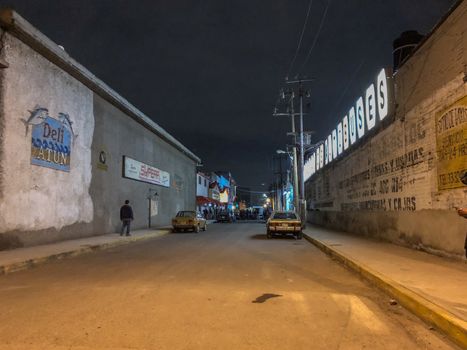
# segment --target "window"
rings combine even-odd
[[[278,212],[277,214],[276,212],[273,218],[275,219],[290,220],[298,219],[297,218],[297,216],[293,213],[281,212]]]
[[[204,186],[207,187],[207,181],[208,180],[204,179]]]
[[[196,217],[196,212],[192,211],[181,211],[176,214],[177,217]]]
[[[198,176],[198,184],[201,185],[201,178],[202,177]]]

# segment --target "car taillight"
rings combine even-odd
[[[189,220],[188,222],[189,224],[193,224],[193,220]]]
[[[301,223],[299,222],[293,224],[295,225],[293,226],[297,227],[301,227]]]

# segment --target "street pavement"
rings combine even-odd
[[[429,327],[398,304],[391,305],[390,298],[324,254],[307,241],[290,238],[266,239],[264,224],[258,223],[211,224],[207,232],[159,234],[146,240],[137,240],[130,244],[110,246],[106,249],[61,260],[51,260],[34,268],[0,276],[0,349],[78,349],[370,349],[454,349],[458,348],[435,329]]]
[[[305,237],[329,254],[362,275],[380,288],[389,292],[400,298],[403,303],[418,316],[430,323],[441,328],[461,345],[467,347],[467,266],[466,261],[440,257],[435,255],[386,242],[369,238],[309,225],[305,231]]]

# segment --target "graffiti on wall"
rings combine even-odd
[[[436,138],[438,161],[437,165],[438,189],[443,190],[451,189],[465,186],[465,180],[467,172],[467,95],[445,110],[436,114]]]
[[[430,151],[426,149],[426,123],[417,122],[408,124],[395,131],[389,132],[373,142],[366,145],[364,150],[354,155],[352,159],[345,159],[336,165],[338,169],[334,168],[324,169],[322,176],[318,175],[313,180],[308,182],[308,191],[310,203],[310,209],[326,210],[357,211],[413,211],[426,208],[430,199],[420,191],[428,186],[429,180],[425,173],[430,166]],[[388,147],[388,142],[393,139],[393,146]],[[391,148],[392,152],[388,153],[386,148]]]
[[[49,115],[48,109],[41,107],[36,107],[33,111],[29,111],[31,116],[26,120],[21,120],[25,123],[27,135],[30,126],[32,126],[31,145],[31,164],[35,165],[68,172],[70,171],[70,162],[73,139],[78,136],[73,133],[72,122],[67,114],[63,113],[59,113],[58,118],[54,118]]]

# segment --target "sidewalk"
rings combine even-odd
[[[423,252],[363,237],[352,235],[315,226],[308,225],[304,232],[305,238],[322,250],[348,267],[352,269],[390,295],[400,304],[414,313],[420,318],[442,330],[461,346],[467,348],[467,263],[440,257]]]
[[[49,261],[75,256],[93,251],[106,249],[120,245],[161,236],[170,232],[170,228],[160,228],[158,229],[146,229],[133,231],[129,237],[124,236],[114,233],[78,239],[63,241],[55,243],[4,251],[0,251],[0,275],[30,268]]]

